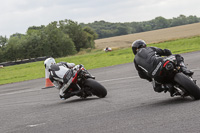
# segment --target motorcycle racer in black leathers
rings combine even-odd
[[[167,49],[162,49],[155,47],[147,47],[145,41],[143,40],[137,40],[132,43],[132,50],[135,56],[134,60],[134,64],[136,69],[137,70],[140,77],[140,78],[148,80],[150,82],[152,82],[154,90],[154,91],[159,92],[161,92],[165,90],[169,90],[170,91],[171,86],[168,84],[161,84],[162,80],[163,80],[161,75],[160,74],[161,71],[163,67],[164,59],[166,57],[161,57],[163,56],[167,56],[172,55],[171,51]],[[184,64],[184,60],[182,56],[178,54],[175,55],[178,64],[179,64],[183,73],[190,76],[193,75],[193,72],[189,70],[188,71],[186,67]]]

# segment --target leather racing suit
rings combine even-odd
[[[69,87],[72,82],[72,81],[74,74],[73,69],[72,69],[75,65],[74,63],[60,62],[61,63],[53,64],[51,65],[49,70],[50,72],[49,78],[57,89],[59,90],[59,94],[61,99],[66,99],[72,96],[72,94],[70,90],[69,91]]]
[[[135,56],[134,61],[134,63],[140,77],[140,78],[148,80],[150,82],[152,82],[154,90],[157,92],[161,92],[167,89],[168,89],[169,91],[172,86],[169,84],[161,84],[163,79],[163,78],[160,74],[161,71],[163,67],[164,59],[165,58],[161,56],[167,56],[172,55],[171,51],[167,49],[162,49],[155,47],[147,47],[143,48],[140,48]],[[179,63],[181,70],[185,75],[192,76],[193,74],[193,72],[189,70],[187,70],[187,68],[184,63],[184,59],[181,55],[177,54],[174,55],[175,57],[178,65]]]
[[[158,79],[161,79],[160,74],[163,64],[163,57],[160,56],[168,56],[172,54],[170,50],[166,49],[162,49],[155,47],[146,47],[144,48],[140,48],[135,56],[134,60],[134,64],[138,73],[140,77],[140,78],[148,80],[150,82],[152,82],[154,90],[157,92],[162,92],[164,89],[165,88],[162,84],[158,82]]]

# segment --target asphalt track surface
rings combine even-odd
[[[158,93],[154,92],[151,83],[148,82],[139,78],[135,69],[132,63],[90,70],[93,75],[96,76],[96,80],[106,87],[108,91],[108,94],[106,98],[100,99],[94,96],[86,99],[81,99],[77,97],[73,97],[64,101],[58,98],[58,92],[55,88],[47,89],[41,89],[45,83],[45,79],[40,79],[4,85],[0,85],[0,133],[186,133],[191,132],[196,133],[200,133],[200,101],[192,101],[190,98],[170,97],[168,93]],[[199,81],[197,83],[200,87],[200,52],[194,52],[181,55],[185,58],[185,63],[188,64],[188,68],[192,69],[195,73],[193,77]]]

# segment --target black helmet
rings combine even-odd
[[[134,54],[135,56],[137,52],[137,49],[141,48],[146,47],[146,44],[144,40],[137,40],[133,42],[132,45],[132,50]]]

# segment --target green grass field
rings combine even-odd
[[[76,64],[82,64],[84,65],[86,69],[93,69],[103,67],[127,63],[129,63],[133,61],[134,56],[131,49],[131,45],[130,43],[130,48],[126,48],[122,49],[114,50],[110,52],[105,53],[104,51],[100,50],[93,50],[88,53],[87,53],[80,55],[71,56],[60,58],[56,58],[56,62],[64,61],[67,62],[72,62]],[[23,81],[28,80],[41,78],[45,77],[45,71],[43,61],[31,63],[5,67],[0,69],[0,84],[4,84]],[[155,44],[150,44],[147,46],[153,46],[158,47],[164,49],[166,48],[171,50],[173,54],[177,54],[195,51],[199,51],[200,49],[200,36],[196,37],[181,39],[173,41],[169,41],[161,43]]]

